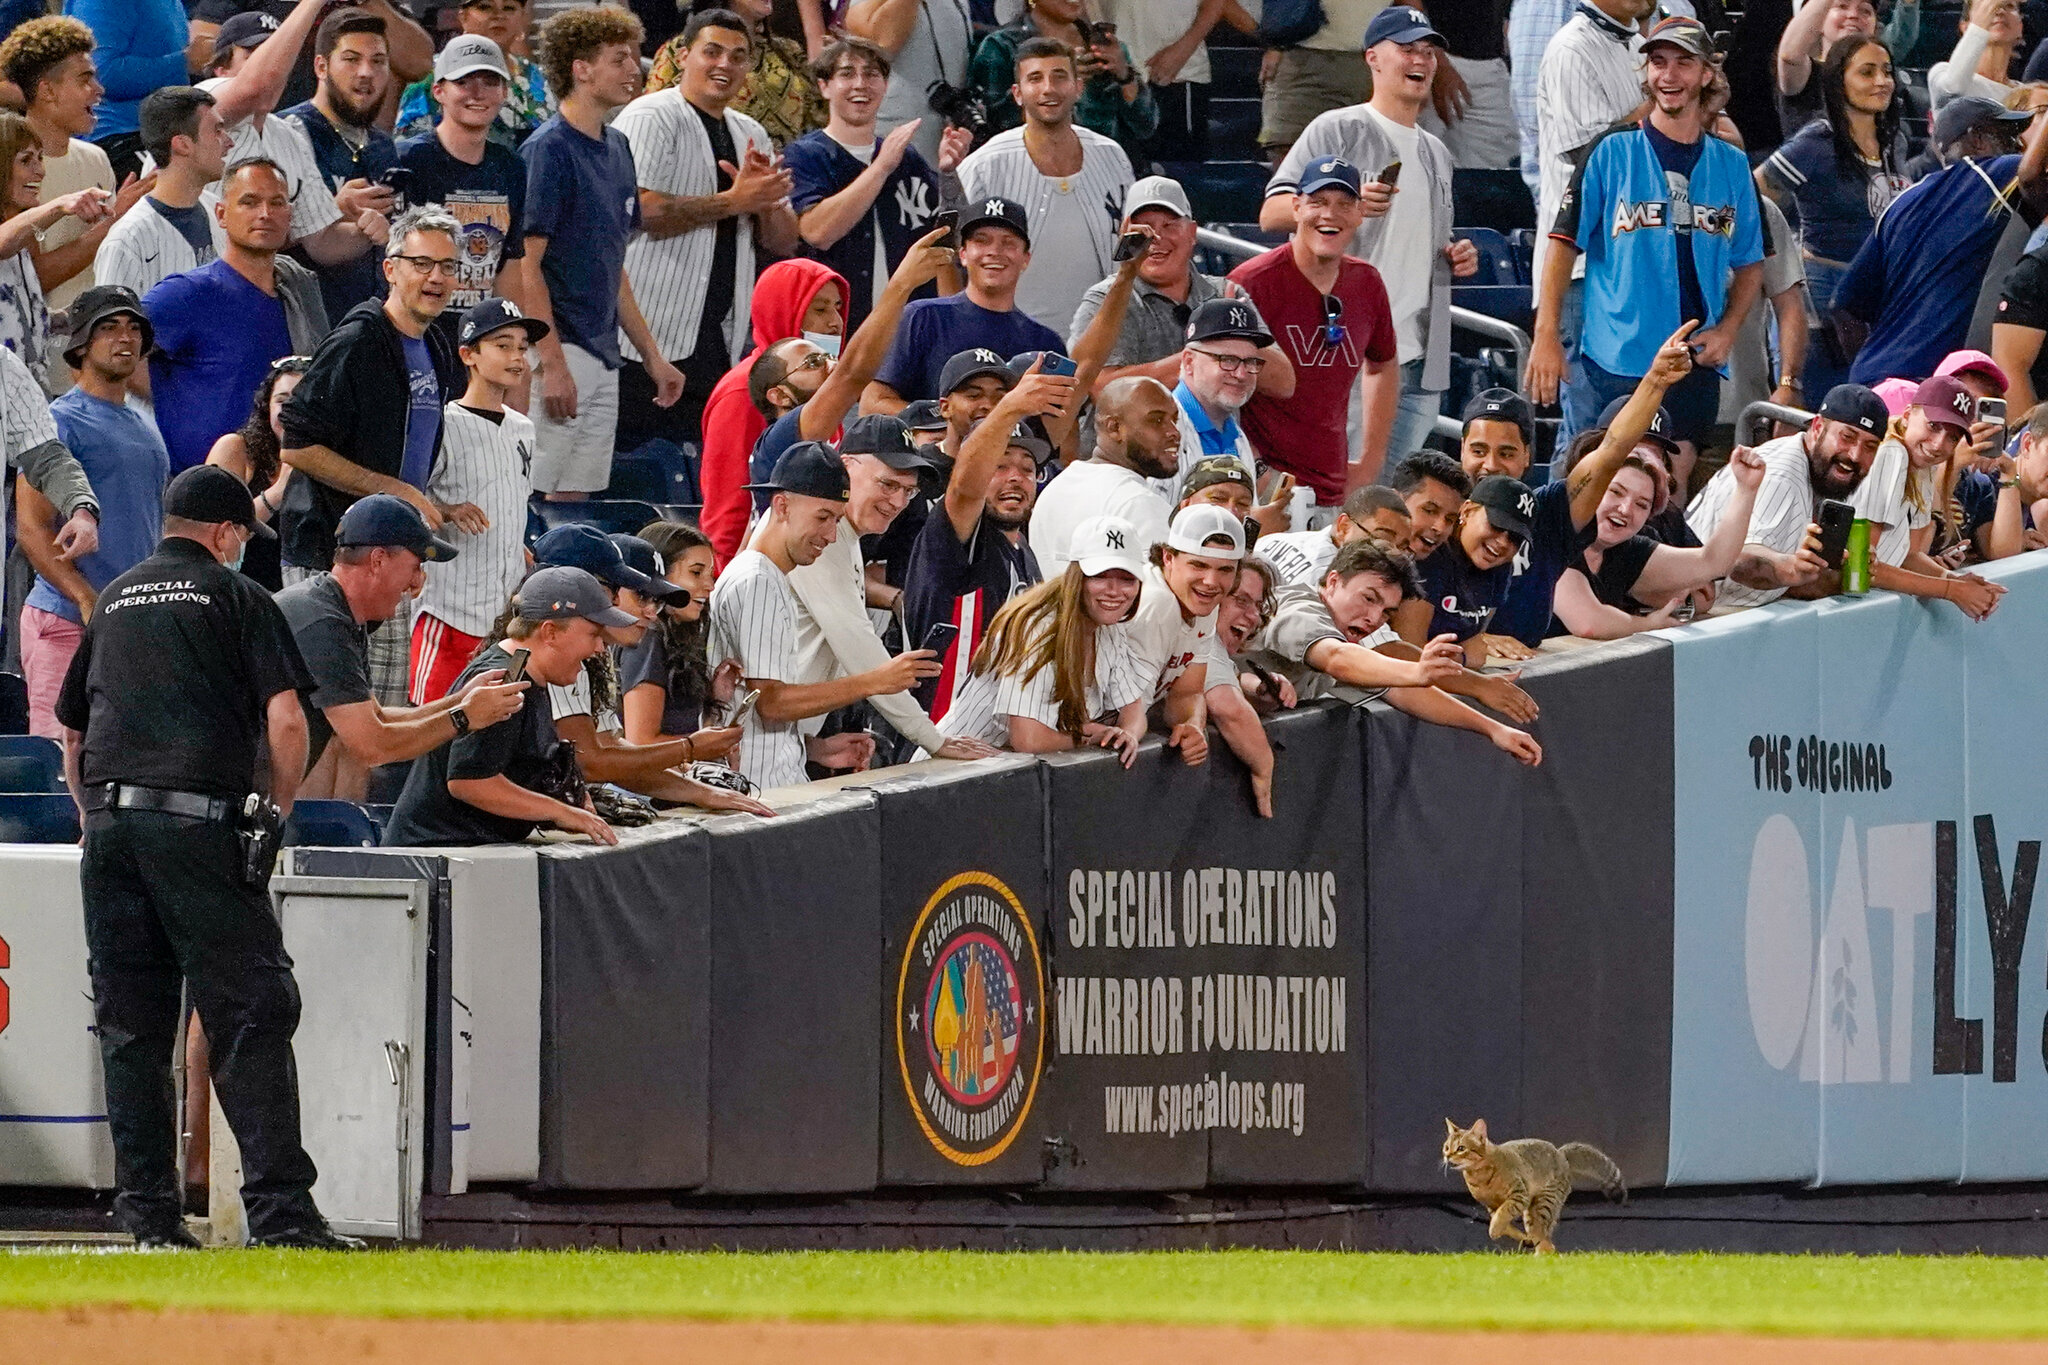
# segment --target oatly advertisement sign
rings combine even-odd
[[[1828,1184],[1939,1180],[1997,1181],[2048,1177],[2048,1148],[2022,1137],[2048,1126],[2048,913],[2034,913],[2042,839],[2048,835],[2048,680],[2048,564],[2011,560],[1985,571],[2010,589],[1991,618],[1977,625],[1949,605],[1884,593],[1742,613],[1674,631],[1676,904],[1669,1183],[1678,1184],[1795,1180]]]

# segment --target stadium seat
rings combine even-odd
[[[1453,285],[1451,304],[1513,324],[1527,332],[1533,325],[1533,292],[1527,284],[1461,284]]]
[[[304,800],[296,802],[283,830],[282,846],[337,847],[374,847],[381,841],[382,827],[366,807],[351,802],[330,800]]]
[[[639,453],[613,455],[610,481],[603,492],[603,498],[611,500],[634,500],[652,503],[667,500],[668,492],[667,470],[655,460]]]
[[[76,805],[68,794],[42,793],[0,793],[0,843],[27,844],[69,844],[78,842],[81,834]]]
[[[537,496],[529,504],[547,530],[578,523],[592,525],[608,534],[619,533],[634,534],[651,522],[660,519],[656,509],[646,501],[594,499],[577,502],[551,502]]]
[[[28,706],[25,682],[19,674],[0,672],[0,735],[15,735],[26,734],[28,730]]]
[[[1452,238],[1463,238],[1471,242],[1476,249],[1479,257],[1477,274],[1458,282],[1459,287],[1519,285],[1528,283],[1520,271],[1511,242],[1501,231],[1485,226],[1453,227]]]
[[[60,793],[66,791],[63,775],[61,747],[54,741],[43,737],[26,735],[0,735],[0,793]]]
[[[1536,226],[1536,199],[1529,192],[1529,184],[1518,170],[1499,171],[1466,168],[1451,171],[1451,211],[1458,221],[1505,232]]]
[[[1536,229],[1514,229],[1506,235],[1514,256],[1519,281],[1533,286],[1539,283],[1534,279],[1533,266],[1534,246],[1537,238]]]
[[[1247,161],[1161,162],[1165,173],[1180,181],[1187,193],[1196,218],[1199,222],[1238,221],[1256,217],[1271,172],[1264,162]]]

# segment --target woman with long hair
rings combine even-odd
[[[40,204],[45,162],[40,140],[25,118],[12,112],[0,112],[0,164],[8,168],[5,194],[0,199],[0,344],[17,353],[40,384],[50,387],[50,315],[33,257],[37,236],[68,216],[90,227],[111,212],[112,193],[92,186]]]
[[[1852,356],[1829,324],[1834,291],[1883,210],[1906,185],[1903,169],[1907,154],[1890,51],[1876,38],[1857,34],[1834,44],[1820,70],[1822,114],[1775,151],[1755,173],[1760,191],[1797,213],[1811,309],[1810,339],[1803,374],[1803,392],[1816,400],[1845,379]]]
[[[246,483],[254,499],[257,519],[269,525],[280,511],[293,470],[281,461],[281,413],[285,402],[310,368],[311,357],[294,355],[275,361],[253,395],[250,414],[241,427],[218,437],[208,454],[206,463],[224,467]],[[243,563],[243,572],[274,592],[282,585],[278,547],[276,540],[261,537],[251,541]]]
[[[637,533],[661,555],[667,581],[689,593],[688,601],[665,607],[640,642],[623,650],[618,664],[624,738],[632,745],[654,745],[688,737],[699,759],[721,760],[739,743],[739,726],[707,728],[704,722],[722,715],[738,676],[736,665],[714,669],[707,656],[709,630],[706,614],[714,579],[712,543],[697,527],[682,522],[656,521]]]
[[[1019,752],[1057,752],[1088,745],[1117,750],[1128,768],[1144,733],[1153,680],[1140,676],[1119,625],[1137,608],[1144,565],[1137,552],[1136,528],[1120,517],[1094,517],[1080,523],[1073,532],[1074,556],[1061,576],[1037,585],[1012,599],[994,616],[971,659],[969,675],[938,729],[947,737],[969,737]]]

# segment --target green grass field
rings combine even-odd
[[[783,1319],[1215,1324],[1759,1332],[1843,1336],[2048,1337],[2048,1261],[1968,1258],[1580,1254],[1543,1260],[1506,1254],[1432,1255],[1237,1252],[1132,1254],[835,1253],[635,1255],[597,1252],[497,1253],[417,1251],[346,1256],[311,1253],[114,1254],[26,1253],[0,1256],[0,1307],[49,1307],[90,1304],[373,1316],[779,1318]]]

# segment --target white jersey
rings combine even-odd
[[[1576,168],[1571,156],[1632,111],[1642,101],[1640,33],[1627,26],[1595,19],[1582,8],[1561,28],[1545,47],[1537,78],[1536,106],[1540,179],[1532,278],[1541,279],[1549,231]],[[1574,277],[1584,274],[1582,260],[1575,264]]]
[[[1134,177],[1127,154],[1114,140],[1078,125],[1074,129],[1083,150],[1082,170],[1075,176],[1047,176],[1039,171],[1024,143],[1022,127],[997,134],[962,162],[957,171],[967,204],[962,217],[972,216],[979,202],[999,196],[1023,207],[1030,233],[1032,260],[1019,283],[1015,305],[1062,337],[1067,336],[1074,313],[1087,289],[1116,271],[1112,258],[1119,234],[1124,199]]]
[[[425,492],[446,505],[473,504],[482,510],[491,525],[481,534],[464,533],[450,520],[439,533],[460,551],[454,560],[428,564],[419,608],[467,636],[482,637],[525,575],[525,532],[535,429],[529,417],[507,408],[498,422],[456,401],[444,407],[441,454]]]
[[[98,284],[128,287],[140,299],[169,275],[192,271],[216,259],[221,238],[219,227],[210,210],[204,209],[212,238],[204,252],[196,252],[184,234],[158,211],[153,196],[145,196],[109,230],[95,256],[94,271]]]
[[[1027,676],[969,674],[939,727],[942,736],[977,738],[1000,749],[1009,747],[1009,717],[1028,718],[1056,731],[1060,728],[1059,703],[1054,691],[1054,666],[1050,663]],[[1101,719],[1136,701],[1150,699],[1150,679],[1141,677],[1131,652],[1129,637],[1123,630],[1113,627],[1096,629],[1094,671],[1084,692],[1088,719]]]
[[[1327,529],[1281,533],[1260,536],[1252,548],[1254,554],[1271,564],[1280,577],[1282,585],[1303,583],[1320,584],[1338,548]]]
[[[692,356],[698,338],[715,249],[718,223],[659,239],[645,232],[634,233],[627,245],[623,264],[636,302],[665,359],[679,360]],[[612,126],[630,141],[639,187],[662,194],[681,197],[706,197],[717,192],[717,172],[711,142],[702,119],[675,87],[638,97],[620,113]],[[755,268],[752,214],[736,219],[735,275],[731,311],[723,323],[728,355],[738,357],[747,339]],[[723,119],[740,157],[750,146],[768,156],[776,154],[772,141],[757,120],[729,109]],[[645,360],[621,330],[619,345],[628,360]]]
[[[1069,465],[1044,487],[1032,513],[1026,537],[1047,582],[1064,573],[1074,530],[1082,521],[1099,516],[1117,516],[1131,522],[1138,535],[1134,548],[1141,556],[1167,537],[1172,507],[1151,482],[1127,467],[1089,458]]]
[[[228,130],[232,141],[226,165],[250,158],[266,158],[276,163],[284,173],[292,205],[291,242],[296,243],[319,232],[341,219],[341,213],[328,187],[306,132],[294,119],[267,115],[249,117]],[[219,181],[202,191],[201,203],[206,206],[210,221],[219,196]],[[198,88],[216,94],[229,78],[215,78],[199,83]],[[145,160],[145,174],[153,163]]]
[[[1155,702],[1164,698],[1183,674],[1196,666],[1209,669],[1204,689],[1235,682],[1235,670],[1216,635],[1217,616],[1214,612],[1190,622],[1184,616],[1179,602],[1156,569],[1147,568],[1137,610],[1127,622],[1106,629],[1125,633],[1136,673],[1145,681]]]
[[[1914,469],[1903,442],[1893,437],[1880,444],[1869,473],[1847,500],[1858,516],[1884,527],[1872,547],[1873,561],[1895,567],[1902,566],[1911,548],[1912,534],[1932,523],[1932,509],[1940,497],[1940,468]]]
[[[708,657],[715,661],[738,658],[744,677],[792,683],[797,680],[796,600],[781,569],[759,551],[742,550],[719,576],[711,597]],[[732,765],[764,789],[807,783],[804,741],[796,723],[775,723],[765,720],[756,707],[742,723],[742,734]]]
[[[1787,555],[1797,552],[1814,517],[1816,503],[1804,432],[1776,439],[1754,448],[1766,467],[1757,495],[1744,541]],[[1687,523],[1702,542],[1710,541],[1733,498],[1735,486],[1731,465],[1716,473],[1687,510]],[[1717,604],[1724,607],[1748,607],[1775,601],[1786,589],[1757,590],[1724,578],[1717,585]]]

